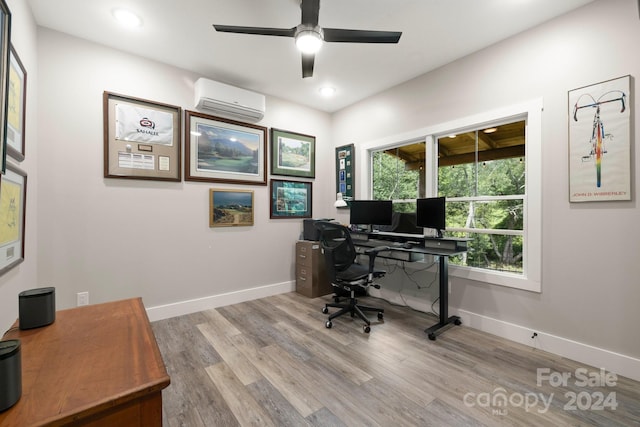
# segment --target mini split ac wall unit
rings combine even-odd
[[[197,109],[208,110],[218,115],[224,116],[228,118],[238,119],[244,121],[259,121],[264,117],[265,109],[265,96],[261,94],[240,88],[203,78],[199,78],[195,84],[195,103]]]

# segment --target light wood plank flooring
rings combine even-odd
[[[152,326],[171,379],[171,385],[163,391],[163,415],[165,426],[510,426],[640,426],[640,383],[624,378],[603,378],[600,370],[466,327],[454,326],[432,342],[422,331],[436,322],[436,317],[401,307],[393,306],[374,298],[362,298],[360,302],[385,308],[385,321],[378,321],[373,314],[371,334],[364,334],[360,320],[345,316],[335,319],[332,329],[327,329],[321,309],[331,296],[312,299],[290,293],[154,322]],[[548,373],[538,386],[538,368]],[[610,385],[594,385],[601,380],[608,380]],[[567,381],[558,381],[562,375],[572,375]]]

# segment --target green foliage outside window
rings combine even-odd
[[[485,160],[438,167],[438,195],[447,197],[447,231],[445,236],[470,238],[469,249],[466,254],[451,259],[452,264],[519,273],[523,273],[524,221],[524,199],[526,188],[525,163],[524,156]],[[412,148],[404,152],[414,153],[419,148],[413,143],[403,147],[372,153],[372,197],[377,200],[394,200],[394,212],[415,212],[415,199],[425,197],[423,187],[424,159],[421,168],[403,159],[402,149]],[[467,133],[476,139],[477,151],[478,131]],[[491,157],[490,147],[481,155]],[[486,141],[487,137],[483,134],[480,138]],[[520,137],[524,142],[524,133]],[[476,151],[475,158],[480,154]]]
[[[414,200],[419,197],[419,170],[409,170],[406,166],[405,162],[397,156],[389,154],[383,151],[373,152],[373,199],[378,200]],[[394,211],[401,212],[415,212],[415,202],[410,203],[394,203]]]
[[[447,197],[447,228],[481,229],[478,233],[453,233],[458,237],[467,237],[473,239],[469,244],[470,249],[465,255],[453,260],[452,263],[501,271],[523,272],[523,236],[506,233],[502,234],[497,230],[511,230],[522,231],[524,224],[524,210],[523,199],[525,187],[525,163],[518,158],[510,158],[485,162],[442,167],[438,171],[439,195]],[[494,230],[484,234],[481,230]]]

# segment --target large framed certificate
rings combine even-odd
[[[181,181],[181,107],[116,94],[105,91],[103,97],[104,119],[104,177],[174,181]]]

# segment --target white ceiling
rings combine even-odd
[[[28,0],[38,25],[192,71],[215,80],[286,99],[331,113],[376,93],[425,73],[593,1],[585,0],[322,0],[318,23],[324,27],[400,31],[404,33],[398,44],[363,44],[325,43],[316,57],[314,77],[305,79],[301,78],[301,60],[292,38],[223,33],[216,32],[211,24],[289,28],[299,25],[301,18],[298,0]],[[112,18],[112,10],[119,7],[129,8],[142,18],[144,26],[132,30],[123,28]],[[322,98],[317,90],[326,83],[336,88],[336,94],[330,98]]]

